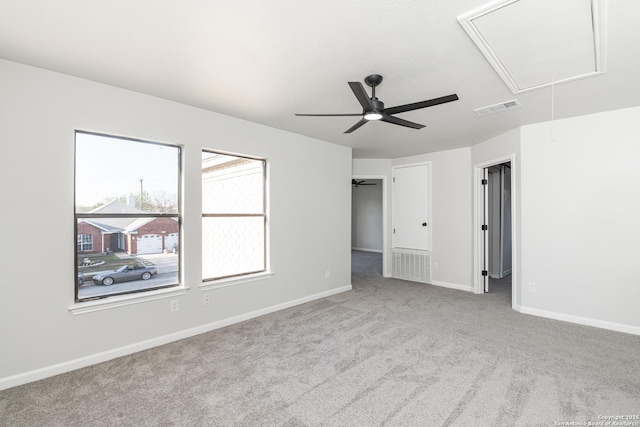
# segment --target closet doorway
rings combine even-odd
[[[515,153],[494,160],[474,165],[474,281],[473,292],[479,294],[503,295],[505,300],[510,302],[512,307],[516,307],[520,292],[517,277],[516,234],[516,188]]]
[[[487,168],[487,218],[486,223],[488,227],[487,233],[488,245],[486,268],[489,279],[489,292],[511,293],[512,253],[511,171],[511,162],[500,163]]]

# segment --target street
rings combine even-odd
[[[141,290],[178,283],[178,269],[179,255],[170,253],[170,254],[161,253],[161,254],[140,255],[137,257],[154,263],[159,273],[148,280],[139,280],[117,283],[110,286],[96,285],[89,279],[79,289],[77,298],[81,299],[122,293]]]

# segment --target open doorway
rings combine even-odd
[[[354,176],[352,180],[352,219],[351,236],[352,258],[352,273],[358,274],[384,276],[385,228],[385,177],[368,177]]]
[[[474,283],[473,292],[479,294],[503,294],[505,301],[510,301],[512,307],[516,307],[519,295],[516,270],[517,264],[515,237],[516,223],[515,164],[515,156],[513,154],[479,164],[474,165]]]
[[[486,254],[486,267],[489,283],[487,291],[494,293],[505,293],[510,297],[512,291],[511,287],[512,283],[511,277],[512,269],[512,232],[511,227],[512,223],[511,200],[511,162],[507,162],[487,167],[487,211],[488,215],[485,222],[488,226],[487,235],[488,250]]]

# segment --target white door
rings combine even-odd
[[[392,247],[421,250],[429,250],[429,164],[393,168],[392,191]]]
[[[139,235],[137,238],[137,254],[141,255],[144,254],[149,254],[162,253],[162,236],[153,234],[147,235]]]

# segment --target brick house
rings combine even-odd
[[[179,240],[179,228],[178,221],[173,218],[125,218],[87,218],[79,220],[77,226],[77,251],[82,254],[101,253],[111,251],[118,252],[123,251],[131,255],[160,253],[165,249],[172,250]],[[91,213],[143,213],[139,209],[120,202],[114,201],[91,211]]]

